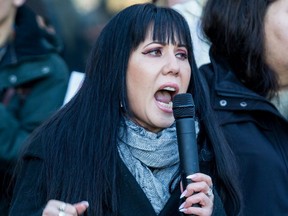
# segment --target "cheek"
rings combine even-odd
[[[265,54],[266,62],[269,64],[279,61],[282,59],[286,58],[286,54],[288,46],[288,20],[286,21],[280,21],[276,22],[277,20],[273,22],[273,20],[269,20],[271,21],[267,23],[267,25],[265,29]]]
[[[185,88],[184,91],[186,92],[188,88],[190,82],[191,76],[191,71],[190,67],[191,66],[187,67],[185,71],[186,71],[183,75],[183,79],[182,83],[183,81],[182,85],[183,83],[183,88]]]
[[[143,79],[143,76],[137,65],[132,66],[131,64],[127,73],[127,86],[128,102],[131,109],[134,114],[136,109],[136,111],[137,111],[141,105],[142,100],[140,99],[143,98],[143,90],[144,86],[143,86],[146,81],[147,80]]]
[[[274,26],[270,27],[267,32],[267,45],[273,48],[273,46],[273,45],[277,47],[274,48],[275,49],[279,48],[283,46],[287,46],[288,44],[288,30],[286,26],[281,23],[275,23]]]
[[[132,55],[128,64],[127,77],[127,83],[131,84],[129,85],[134,87],[137,86],[141,86],[141,85],[145,79],[145,68],[147,68],[145,64],[144,65],[142,60],[138,58],[138,56],[133,55],[133,57]]]
[[[286,49],[288,46],[288,16],[286,22],[285,20],[285,25],[280,26],[282,27],[279,26],[278,28],[279,28],[277,37],[279,41],[279,45],[285,47],[286,51],[288,50]]]
[[[129,96],[129,93],[134,91],[135,85],[138,84],[138,80],[137,77],[139,76],[138,71],[137,65],[134,62],[132,57],[132,60],[128,63],[128,67],[126,76],[127,90]]]
[[[265,40],[265,47],[268,55],[270,53],[273,55],[277,54],[277,53],[281,55],[285,53],[280,53],[283,49],[288,47],[288,14],[285,9],[288,5],[285,0],[281,1],[276,1],[269,6],[264,20]]]

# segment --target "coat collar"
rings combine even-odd
[[[268,112],[272,113],[281,118],[282,117],[274,105],[264,97],[247,88],[236,76],[232,71],[228,64],[225,61],[225,60],[210,53],[211,64],[202,66],[204,75],[206,72],[210,74],[209,82],[212,84],[210,87],[212,89],[211,94],[212,104],[214,109],[228,111],[226,110],[237,111],[261,111]]]
[[[150,202],[141,188],[133,176],[125,165],[121,159],[120,169],[121,173],[120,176],[119,187],[119,193],[121,197],[119,197],[119,216],[157,216]],[[166,204],[163,209],[158,216],[180,216],[178,209],[180,205],[180,186],[178,185],[172,193],[171,196]]]
[[[214,85],[216,90],[218,94],[223,95],[234,97],[239,97],[243,98],[243,96],[255,100],[255,99],[260,100],[267,100],[250,89],[249,89],[242,83],[239,80],[236,76],[232,71],[227,63],[222,58],[214,56],[211,53],[210,56],[213,69],[215,73]]]

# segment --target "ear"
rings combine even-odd
[[[18,7],[22,6],[25,2],[27,0],[13,0],[13,2],[14,6]]]

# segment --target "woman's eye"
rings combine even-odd
[[[154,50],[150,50],[143,53],[144,54],[146,55],[147,54],[154,56],[161,56],[162,55],[162,51],[159,49],[152,49]]]
[[[188,57],[187,53],[181,52],[180,52],[176,54],[176,57],[182,60],[184,60],[188,58]]]

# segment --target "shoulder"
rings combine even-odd
[[[42,73],[51,74],[61,76],[67,76],[69,73],[68,67],[66,63],[62,57],[57,53],[52,52],[44,55],[37,56],[33,57],[25,62],[22,63],[25,65],[32,66],[32,64],[35,68],[35,70],[40,69]]]
[[[30,158],[39,159],[44,159],[44,146],[40,139],[35,137],[33,133],[24,144],[24,146],[22,154],[23,159],[32,159]]]
[[[215,73],[212,63],[207,63],[209,64],[205,64],[200,67],[199,70],[201,74],[210,87],[211,89],[211,85],[212,86],[215,75]]]
[[[51,76],[67,80],[68,82],[69,74],[70,74],[69,71],[68,67],[66,63],[60,55],[56,53],[49,53],[51,54],[47,54],[42,60],[38,62],[41,68],[43,73],[45,73],[45,72]]]
[[[66,63],[62,57],[61,55],[56,52],[52,52],[47,54],[46,55],[44,59],[42,59],[46,62],[49,62],[51,64],[55,67],[61,67],[68,71],[68,68]]]
[[[12,65],[5,66],[1,70],[6,72],[0,74],[6,74],[5,76],[10,74],[13,75],[20,76],[17,78],[24,78],[26,77],[30,79],[36,78],[34,79],[41,78],[49,77],[51,76],[64,77],[68,79],[69,75],[69,71],[67,66],[64,60],[56,53],[49,53],[47,54],[34,56],[30,56],[25,58],[20,59],[20,60]]]

